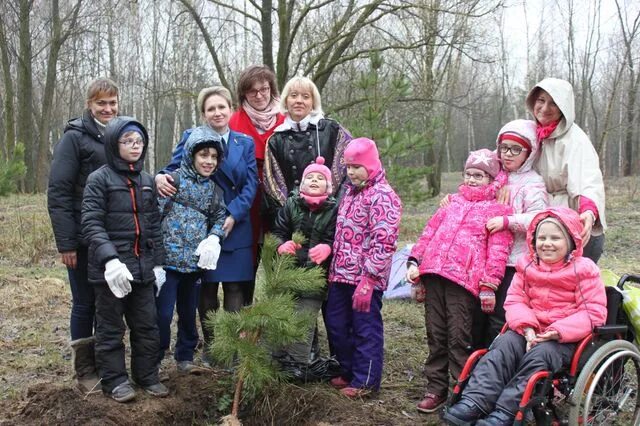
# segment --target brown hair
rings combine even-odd
[[[101,97],[106,96],[110,97],[119,95],[119,90],[118,86],[114,81],[110,79],[105,77],[101,77],[94,80],[90,83],[87,89],[86,98],[87,104],[92,101],[96,100]]]
[[[222,86],[213,86],[202,89],[199,93],[197,100],[197,106],[199,111],[204,115],[204,105],[207,99],[211,96],[216,95],[221,97],[225,99],[228,103],[230,108],[233,108],[232,101],[231,92],[226,88]]]
[[[276,82],[276,77],[273,71],[267,65],[252,65],[241,72],[237,86],[237,94],[239,105],[241,105],[246,98],[246,94],[256,82],[267,81],[270,87],[271,98],[277,98],[279,95]]]

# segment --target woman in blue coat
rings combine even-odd
[[[252,235],[252,227],[249,212],[256,193],[257,183],[257,173],[254,142],[250,136],[230,130],[228,125],[232,112],[231,94],[225,87],[215,86],[201,90],[197,102],[203,120],[221,139],[224,152],[224,161],[212,177],[217,185],[222,189],[228,214],[223,227],[226,236],[222,244],[222,250],[216,270],[207,270],[203,278],[200,295],[199,312],[202,323],[208,313],[219,309],[219,302],[217,296],[219,283],[223,284],[224,296],[223,307],[225,311],[236,312],[243,306],[242,286],[248,285],[256,277],[253,266]],[[176,190],[169,174],[179,167],[184,151],[184,145],[193,129],[185,130],[180,142],[175,149],[170,164],[155,177],[159,193],[164,196],[172,195]],[[212,337],[203,324],[205,344],[209,344]]]

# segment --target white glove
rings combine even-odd
[[[166,281],[166,272],[162,266],[157,266],[153,268],[153,272],[155,276],[155,285],[157,289],[156,296],[156,297],[159,296],[161,289],[163,285]]]
[[[197,264],[201,269],[215,270],[217,266],[217,262],[221,251],[220,241],[219,237],[215,235],[211,235],[201,242],[196,250],[195,254],[200,256]]]
[[[131,292],[132,288],[130,283],[133,279],[132,275],[124,263],[123,263],[118,259],[110,259],[105,265],[105,271],[104,276],[110,289],[116,298],[122,298]]]

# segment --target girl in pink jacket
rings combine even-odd
[[[577,342],[588,335],[592,329],[605,323],[607,314],[605,288],[596,265],[589,259],[582,256],[583,248],[581,235],[582,224],[577,213],[569,208],[558,207],[545,210],[535,216],[528,230],[527,237],[529,253],[518,260],[516,274],[508,292],[505,304],[506,317],[509,330],[494,341],[489,351],[479,362],[472,374],[459,402],[450,408],[444,418],[450,424],[472,424],[481,417],[488,416],[474,424],[479,425],[512,425],[528,379],[537,371],[548,370],[554,373],[570,363]]]
[[[492,217],[508,215],[512,212],[511,207],[496,202],[496,191],[505,184],[506,175],[500,171],[500,164],[496,154],[486,149],[470,152],[465,165],[464,182],[459,188],[459,192],[451,197],[448,205],[439,209],[428,222],[420,238],[411,251],[408,263],[407,280],[426,290],[425,307],[425,317],[429,355],[425,365],[425,373],[428,381],[425,398],[416,406],[419,411],[429,413],[437,411],[446,402],[449,384],[449,372],[457,379],[470,352],[472,341],[472,318],[479,297],[484,312],[492,312],[495,304],[495,292],[503,277],[513,238],[507,229],[490,234],[486,227],[487,221]]]
[[[396,249],[402,206],[399,198],[386,180],[374,141],[366,138],[357,138],[350,142],[343,153],[349,180],[339,206],[333,249],[333,258],[329,273],[330,283],[325,315],[325,322],[330,345],[342,369],[342,375],[331,380],[331,385],[339,389],[344,396],[351,398],[363,395],[366,391],[379,389],[382,375],[384,340],[381,311],[383,292],[386,288],[390,272],[392,257]]]

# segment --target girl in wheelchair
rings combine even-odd
[[[582,227],[578,213],[568,208],[561,207],[548,209],[536,215],[528,230],[529,254],[522,256],[517,263],[516,274],[510,288],[504,306],[509,330],[496,338],[489,350],[475,367],[459,402],[448,409],[443,418],[448,424],[459,425],[471,424],[482,425],[512,425],[528,379],[533,373],[544,370],[555,373],[570,363],[577,342],[589,334],[595,327],[605,324],[607,313],[605,288],[596,265],[589,259],[582,256],[583,248],[580,232]]]

